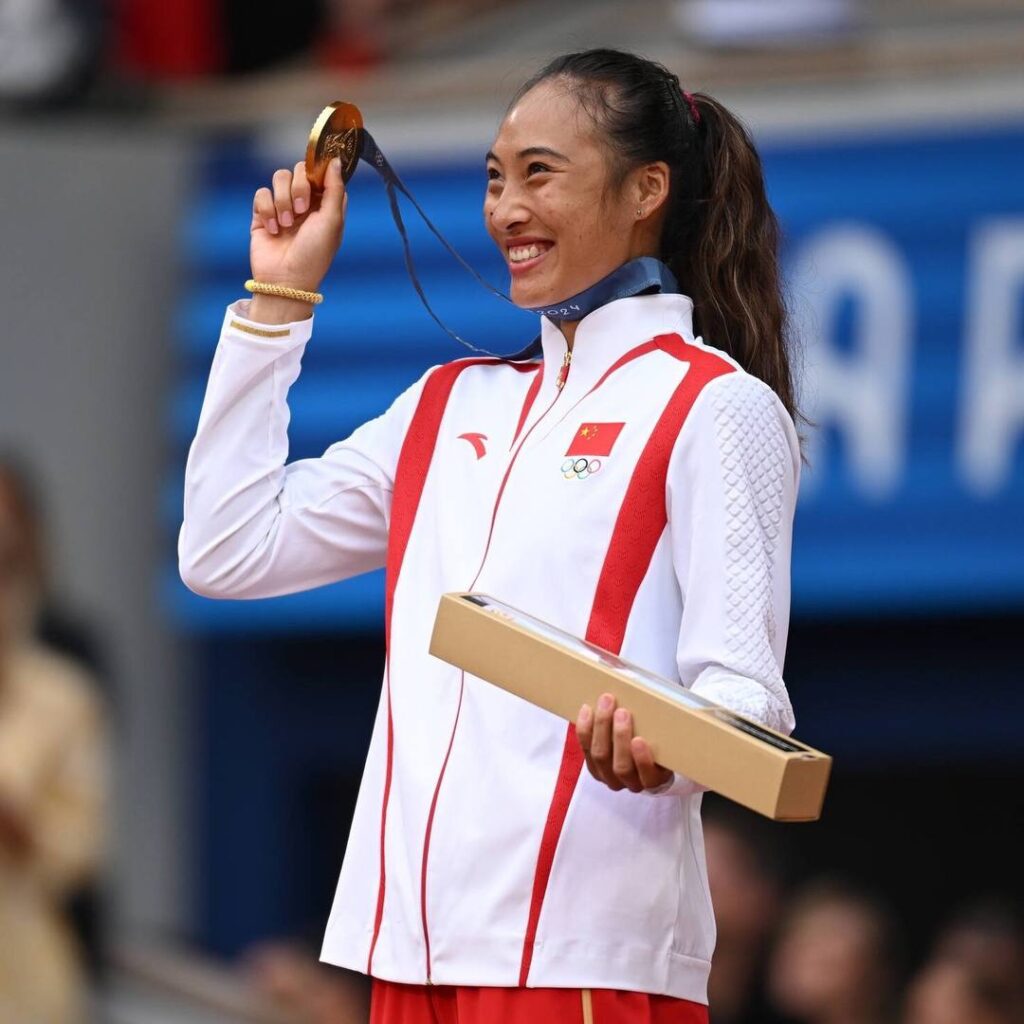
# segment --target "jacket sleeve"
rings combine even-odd
[[[288,391],[299,375],[302,355],[311,334],[313,319],[272,327],[247,320],[248,300],[229,305],[213,361],[197,430],[186,462],[183,519],[178,540],[179,573],[190,590],[207,597],[244,599],[271,597],[319,587],[384,565],[395,466],[426,375],[404,392],[384,414],[360,427],[346,439],[329,447],[321,457],[287,462]]]
[[[789,624],[792,527],[800,475],[799,442],[793,422],[775,393],[759,379],[739,371],[715,379],[703,389],[680,433],[670,461],[666,496],[672,557],[683,603],[676,658],[679,678],[691,691],[784,734],[791,733],[796,723],[782,674]],[[686,794],[707,789],[678,774],[655,793]]]

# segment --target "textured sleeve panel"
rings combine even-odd
[[[773,391],[759,379],[738,371],[713,380],[700,395],[675,445],[668,481],[669,524],[674,564],[684,600],[676,660],[681,680],[703,696],[788,735],[794,727],[794,716],[782,675],[789,621],[791,539],[800,469],[799,446],[793,422]]]
[[[178,540],[179,571],[188,588],[207,597],[243,599],[275,596],[311,589],[384,565],[394,474],[400,450],[426,375],[404,392],[387,412],[357,429],[345,440],[330,446],[321,457],[288,463],[289,389],[299,376],[302,355],[310,334],[310,321],[289,325],[271,332],[246,320],[240,304],[229,308],[213,362],[197,430],[186,463],[183,520]]]

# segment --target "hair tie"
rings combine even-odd
[[[689,106],[693,118],[696,125],[701,124],[701,116],[699,110],[692,94],[684,89],[681,90],[681,91]]]

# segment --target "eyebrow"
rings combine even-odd
[[[530,156],[550,156],[568,163],[572,161],[568,157],[548,147],[538,146],[526,148],[518,152],[517,157],[521,159]],[[493,151],[489,150],[485,156],[487,161],[493,160],[498,163],[502,163]]]

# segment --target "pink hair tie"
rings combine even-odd
[[[683,89],[682,94],[686,100],[690,108],[695,124],[699,125],[701,121],[701,116],[696,103],[691,93]]]

